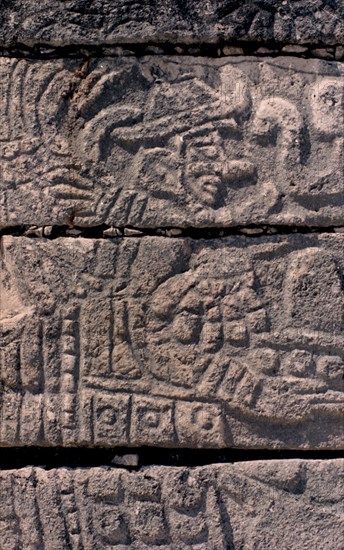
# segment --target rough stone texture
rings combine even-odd
[[[0,0],[0,446],[8,459],[0,457],[0,550],[189,550],[344,550],[344,460],[277,460],[197,467],[137,467],[167,455],[181,462],[183,455],[199,465],[207,457],[267,456],[282,455],[273,449],[344,449],[344,234],[330,232],[328,226],[344,226],[344,63],[344,0],[39,0]],[[280,223],[290,227],[277,236],[238,237],[220,229],[254,224],[245,234],[272,233]],[[292,226],[327,227],[328,233],[289,234]],[[20,463],[47,466],[1,471],[22,452]],[[76,459],[78,465],[112,464],[121,468],[65,468]],[[202,240],[198,237],[229,234],[233,237]],[[268,58],[282,51],[289,57]],[[227,449],[209,453],[201,448]],[[165,238],[192,234],[195,238]]]
[[[3,0],[1,5],[0,24],[0,43],[7,45],[18,42],[30,45],[40,43],[55,45],[117,43],[134,43],[161,42],[184,43],[215,42],[219,40],[229,40],[310,44],[336,44],[344,42],[344,7],[343,0],[289,0],[282,2],[278,0],[212,0],[201,2],[197,0],[166,0],[157,2],[153,0],[72,0],[66,1],[42,0],[39,4],[34,0]]]
[[[1,225],[32,224],[45,225],[58,224],[97,225],[103,223],[117,226],[130,225],[144,227],[179,226],[227,226],[255,223],[326,225],[344,225],[343,169],[344,143],[344,69],[340,63],[317,60],[234,58],[230,61],[199,58],[149,58],[140,59],[99,59],[90,63],[70,60],[50,61],[0,60],[1,84],[3,88],[1,120],[2,134]]]
[[[52,241],[7,236],[3,238],[2,329],[1,393],[2,397],[1,445],[49,445],[132,446],[149,445],[169,447],[340,448],[344,442],[343,390],[344,328],[344,234],[306,236],[299,235],[253,238],[237,237],[213,240],[172,239],[153,237],[108,240],[62,238]]]
[[[313,461],[293,460],[292,461],[250,462],[232,465],[219,465],[193,469],[166,467],[152,467],[136,473],[101,468],[70,470],[64,468],[46,471],[37,467],[0,472],[0,527],[2,550],[15,550],[19,548],[47,550],[101,550],[113,548],[119,550],[127,548],[142,550],[154,548],[164,550],[265,550],[269,548],[307,550],[339,550],[344,547],[344,536],[343,532],[344,460]]]

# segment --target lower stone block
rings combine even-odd
[[[44,470],[40,467],[0,472],[0,533],[2,550],[14,550],[18,548],[48,550],[144,549],[177,550],[261,550],[271,548],[283,550],[301,549],[338,550],[344,547],[343,521],[344,475],[344,460],[290,460],[245,462],[228,465],[214,465],[196,468],[172,467],[149,467],[137,472],[106,468]]]

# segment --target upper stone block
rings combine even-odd
[[[7,0],[1,8],[0,21],[0,43],[7,45],[18,42],[30,45],[40,43],[63,46],[75,44],[166,42],[184,43],[215,42],[222,40],[311,44],[338,44],[344,41],[344,5],[342,0],[290,0],[283,2],[279,0],[214,0],[201,2],[197,0],[179,1],[162,0],[158,2],[150,0],[116,0],[94,1],[72,0],[66,1],[42,0],[38,6],[36,0]]]
[[[172,239],[152,237],[107,240],[62,238],[52,241],[5,236],[2,243],[1,328],[1,400],[0,445],[119,446],[289,448],[342,448],[344,440],[343,418],[344,312],[344,235],[295,237],[232,238],[209,240]]]
[[[1,225],[33,224],[44,225],[61,224],[154,227],[169,226],[222,227],[254,223],[312,225],[344,225],[343,163],[344,149],[344,69],[341,63],[290,58],[262,59],[249,57],[225,59],[162,57],[148,57],[139,59],[108,58],[86,62],[67,60],[52,61],[0,60],[2,90],[1,115],[2,136]]]

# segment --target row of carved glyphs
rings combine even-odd
[[[28,469],[20,472],[18,478],[3,477],[0,481],[1,494],[0,529],[6,526],[5,539],[20,544],[36,543],[38,548],[48,548],[44,542],[46,531],[55,539],[52,548],[60,548],[65,544],[74,549],[89,548],[104,548],[128,546],[138,548],[155,547],[170,548],[171,542],[180,543],[182,548],[213,541],[215,534],[219,544],[224,539],[223,528],[215,495],[215,490],[210,479],[206,482],[202,475],[192,474],[185,470],[171,474],[173,481],[172,485],[160,475],[156,477],[152,474],[136,474],[132,477],[122,473],[93,468],[91,476],[87,470],[74,472],[63,469],[51,472]],[[16,510],[18,498],[27,505],[26,512]],[[51,523],[51,508],[54,504],[55,518]],[[36,528],[38,512],[40,516],[40,529]],[[219,521],[213,525],[211,518],[218,516]]]
[[[3,151],[8,164],[4,164],[4,185],[13,190],[19,184],[28,185],[35,194],[45,180],[43,197],[56,196],[61,203],[74,204],[77,214],[86,216],[95,211],[100,217],[113,216],[118,223],[137,222],[156,213],[162,204],[169,205],[171,218],[193,205],[190,215],[207,219],[207,213],[223,223],[230,222],[234,215],[256,212],[273,213],[281,197],[285,195],[306,209],[314,209],[315,199],[323,205],[335,203],[341,207],[343,160],[343,81],[337,67],[331,75],[318,75],[315,79],[303,70],[279,65],[271,60],[240,69],[234,63],[218,66],[201,63],[191,66],[176,62],[121,63],[114,69],[114,61],[99,63],[80,79],[75,69],[48,63],[37,65],[22,61],[12,66],[13,73],[4,94],[14,100],[15,109],[4,102],[3,113],[6,130]],[[34,100],[36,104],[34,109],[29,106]]]
[[[46,431],[61,430],[65,442],[81,439],[98,443],[158,440],[168,445],[177,439],[182,443],[195,439],[195,445],[204,437],[216,446],[225,443],[226,419],[238,413],[242,419],[268,422],[295,423],[317,416],[340,418],[343,386],[343,315],[342,264],[336,256],[315,246],[283,253],[278,246],[268,248],[268,268],[232,247],[214,248],[194,245],[198,250],[185,252],[183,263],[176,268],[181,256],[165,257],[165,263],[155,272],[153,251],[150,266],[144,259],[149,251],[149,240],[122,243],[85,244],[91,263],[97,266],[98,273],[84,273],[79,264],[72,276],[68,266],[64,277],[72,279],[69,285],[54,288],[49,284],[41,305],[27,302],[27,296],[19,297],[9,257],[4,270],[2,324],[2,384],[5,395],[2,428],[4,440],[18,437],[16,425],[21,424],[19,439],[40,434],[42,414],[47,424]],[[60,244],[55,272],[58,281],[64,251],[68,259],[69,249]],[[279,290],[266,286],[270,269],[275,281],[282,280]],[[28,421],[31,407],[36,410],[36,431]],[[157,251],[171,243],[153,241]],[[39,311],[39,307],[51,309],[47,320]],[[50,242],[41,256],[47,261],[46,252],[54,253]],[[120,267],[107,264],[111,256]],[[283,254],[281,259],[271,259],[271,254]],[[182,251],[183,241],[174,241]],[[39,277],[47,278],[42,267]],[[258,252],[264,256],[263,248],[258,246]],[[338,235],[332,245],[341,242]],[[56,417],[50,425],[48,417]],[[77,279],[79,286],[71,282]]]

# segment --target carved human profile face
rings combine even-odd
[[[221,312],[217,302],[218,296],[209,294],[209,289],[202,289],[202,282],[190,278],[190,288],[181,295],[179,286],[184,275],[178,275],[166,283],[154,294],[149,313],[149,322],[151,334],[147,344],[154,359],[153,373],[159,378],[167,379],[176,385],[191,386],[196,383],[206,367],[212,359],[214,354],[220,350],[223,344],[223,336]],[[167,283],[169,291],[165,292]]]
[[[185,177],[187,186],[193,195],[204,206],[212,208],[216,208],[221,202],[223,175],[223,171],[226,159],[224,152],[222,148],[221,137],[216,131],[211,134],[199,136],[192,139],[186,144],[185,153]]]
[[[222,329],[219,309],[215,307],[208,311],[206,311],[201,303],[199,303],[199,312],[197,313],[190,311],[182,306],[180,311],[177,311],[171,327],[171,338],[177,345],[186,346],[194,344],[198,344],[203,352],[208,353],[217,351],[221,347],[222,337]]]
[[[205,134],[205,129],[202,134],[185,140],[184,153],[184,180],[186,187],[202,206],[213,209],[217,209],[225,205],[228,200],[228,191],[244,186],[256,184],[257,180],[256,168],[253,162],[236,154],[235,149],[230,156],[226,149],[226,140],[218,130]]]

